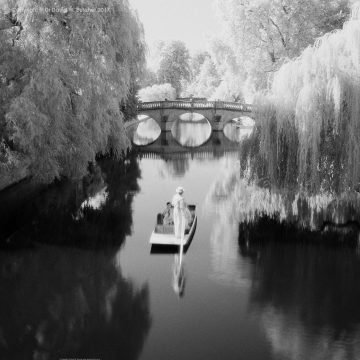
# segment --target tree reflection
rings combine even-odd
[[[316,232],[322,238],[328,237],[332,234],[343,240],[347,239],[353,244],[357,244],[360,225],[358,221],[360,213],[360,197],[358,193],[349,191],[339,194],[332,194],[325,191],[320,191],[313,195],[295,188],[274,188],[266,181],[256,181],[251,173],[240,170],[234,164],[227,172],[215,181],[207,196],[207,202],[214,208],[226,207],[228,215],[242,223],[256,223],[264,217],[275,219],[280,222],[290,224]]]
[[[164,162],[164,167],[168,175],[173,178],[176,177],[183,177],[189,169],[190,167],[189,159],[185,158],[177,158],[179,159],[174,159],[168,160]]]
[[[311,224],[323,224],[324,219],[331,219],[335,222],[344,222],[350,219],[357,219],[359,214],[358,197],[349,197],[345,194],[338,197],[321,195],[308,196],[286,192],[275,192],[242,178],[237,169],[229,170],[236,166],[230,164],[227,172],[216,181],[208,194],[206,206],[215,208],[217,217],[212,231],[213,261],[213,269],[215,277],[232,284],[250,289],[250,311],[258,316],[261,324],[273,348],[274,358],[303,359],[351,359],[360,358],[360,345],[358,341],[360,334],[360,310],[358,306],[360,299],[360,286],[357,286],[360,273],[360,262],[358,254],[351,245],[357,245],[359,230],[358,226],[345,225],[340,232],[331,228],[331,220],[325,227],[319,228]],[[238,224],[238,242],[240,257],[233,253],[237,231],[232,231],[234,224]]]
[[[236,142],[240,142],[249,137],[252,133],[254,129],[254,126],[244,126],[239,124],[239,122],[231,121],[224,126],[223,132],[226,137],[230,140]]]
[[[257,254],[252,273],[251,300],[252,310],[259,314],[266,333],[276,354],[292,359],[354,359],[360,357],[360,345],[355,339],[359,339],[360,311],[358,304],[360,300],[360,287],[356,286],[360,273],[360,262],[357,254],[350,249],[344,248],[305,244],[299,241],[293,244],[293,238],[302,239],[306,238],[306,233],[290,227],[285,228],[274,221],[262,219],[258,224],[240,225],[239,244],[242,256],[250,256]],[[289,239],[287,243],[278,241],[285,238]]]
[[[117,250],[131,230],[132,222],[132,203],[134,194],[139,191],[138,182],[140,171],[135,155],[129,155],[124,162],[103,159],[90,167],[90,174],[79,183],[63,182],[44,187],[30,186],[34,191],[29,192],[16,187],[1,195],[4,201],[0,210],[5,220],[1,239],[10,246],[23,247],[24,239],[29,239],[34,249],[0,254],[0,359],[44,359],[77,358],[136,359],[139,355],[151,323],[149,312],[149,292],[147,286],[137,289],[127,280],[123,278],[115,260]],[[72,247],[41,245],[37,243],[70,245]],[[78,248],[97,249],[95,252]]]
[[[210,138],[212,131],[211,125],[209,123],[204,117],[202,120],[192,121],[193,120],[184,121],[182,120],[176,121],[171,131],[173,136],[182,146],[191,147],[195,147],[199,146],[203,144]]]
[[[213,264],[217,276],[250,288],[250,310],[259,316],[266,335],[271,343],[275,358],[304,359],[360,359],[360,311],[358,305],[360,298],[360,288],[357,284],[360,273],[360,263],[358,254],[360,233],[360,196],[354,189],[342,187],[341,163],[336,159],[337,149],[336,141],[329,138],[320,145],[320,161],[317,175],[307,169],[299,169],[297,162],[297,140],[295,132],[291,146],[291,129],[287,129],[287,140],[283,141],[270,120],[267,129],[256,129],[254,135],[242,143],[239,164],[233,163],[214,183],[207,196],[206,207],[216,209],[217,220],[214,224],[212,244],[215,260]],[[225,229],[232,229],[235,223],[239,230],[238,239],[240,258],[230,257],[235,231],[229,237]],[[302,171],[306,172],[305,177],[299,176]],[[249,279],[248,283],[240,280]]]
[[[35,250],[12,254],[0,253],[1,264],[0,287],[0,359],[48,359],[71,358],[134,359],[138,358],[151,324],[149,309],[149,291],[147,286],[137,289],[121,275],[120,269],[115,267],[114,261],[115,251],[88,251],[72,248],[42,247]]]
[[[20,191],[17,195],[17,189],[13,188],[11,197],[8,193],[1,194],[4,199],[10,196],[11,200],[3,201],[4,207],[0,206],[0,214],[4,214],[3,242],[6,238],[10,244],[21,244],[26,240],[47,243],[65,244],[88,247],[99,247],[111,245],[117,246],[122,243],[126,235],[130,235],[132,223],[132,212],[131,207],[133,196],[139,189],[137,181],[140,176],[140,170],[135,155],[131,155],[123,163],[109,159],[104,159],[90,168],[90,175],[78,183],[64,181],[44,188],[38,188],[29,195],[23,199]],[[97,195],[106,188],[106,195],[99,206],[95,207],[88,200]],[[6,206],[10,203],[10,209]]]
[[[139,124],[133,136],[133,143],[140,146],[147,145],[155,141],[160,136],[161,132],[161,130],[159,126],[154,119],[150,118]]]

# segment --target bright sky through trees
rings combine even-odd
[[[139,17],[144,26],[146,40],[150,47],[155,41],[162,40],[182,40],[192,52],[198,49],[204,49],[206,45],[208,37],[212,37],[219,33],[219,25],[212,6],[212,0],[129,0],[131,6],[138,11]]]

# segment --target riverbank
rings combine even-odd
[[[2,226],[0,234],[0,249],[19,249],[37,243],[54,244],[96,249],[104,247],[119,246],[130,232],[132,223],[131,208],[133,195],[138,191],[137,180],[140,176],[136,158],[129,156],[125,162],[109,158],[103,158],[89,168],[89,174],[82,179],[77,181],[66,180],[56,181],[50,184],[44,184],[28,179],[0,191],[0,215]]]
[[[252,253],[251,249],[255,246],[272,242],[283,244],[316,244],[328,247],[338,247],[359,248],[360,244],[359,240],[360,234],[360,224],[356,221],[347,221],[343,223],[337,223],[328,221],[324,221],[321,228],[314,230],[300,226],[294,222],[286,221],[282,221],[275,217],[263,216],[252,222],[243,222],[239,224],[239,244],[241,251]]]
[[[28,168],[28,166],[26,163],[22,163],[15,167],[11,167],[5,170],[1,170],[0,183],[0,192],[11,187],[12,186],[17,184],[26,179],[30,176]]]

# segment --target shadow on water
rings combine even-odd
[[[136,359],[140,354],[146,337],[151,325],[149,310],[149,288],[145,285],[138,290],[121,275],[120,267],[114,263],[114,251],[86,251],[74,248],[64,248],[60,250],[51,246],[43,246],[35,251],[25,251],[9,253],[0,253],[0,359],[50,359],[69,358]]]
[[[131,154],[123,163],[105,158],[89,170],[91,174],[78,183],[64,181],[48,186],[40,186],[29,183],[23,183],[0,194],[0,215],[2,219],[1,240],[5,248],[17,249],[17,251],[0,251],[0,359],[55,359],[66,358],[137,359],[140,354],[151,325],[149,305],[149,290],[147,284],[135,288],[130,280],[123,278],[119,261],[119,250],[127,235],[131,234],[133,197],[139,190],[138,182],[140,171],[136,157]],[[31,244],[31,249],[24,246]]]
[[[356,285],[360,275],[360,258],[356,252],[335,242],[330,247],[328,243],[306,243],[302,241],[310,234],[293,227],[282,225],[271,219],[263,219],[256,224],[240,224],[239,245],[241,257],[251,258],[254,264],[251,276],[252,282],[250,295],[251,311],[259,315],[260,321],[276,355],[291,359],[360,359],[360,343],[354,340],[359,338],[360,309],[358,305],[360,301],[360,288]]]
[[[137,180],[141,176],[136,157],[132,155],[124,162],[115,161],[111,159],[104,159],[90,169],[91,174],[78,183],[65,181],[47,186],[39,186],[27,183],[21,184],[1,193],[0,198],[0,214],[3,225],[1,231],[0,241],[4,247],[19,247],[37,242],[51,244],[63,244],[88,248],[100,248],[106,246],[118,246],[122,244],[126,235],[130,235],[132,223],[132,211],[131,207],[134,194],[139,191]]]

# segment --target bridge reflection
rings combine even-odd
[[[177,159],[200,158],[219,158],[225,155],[234,155],[238,154],[240,147],[239,143],[230,140],[225,136],[223,132],[212,132],[210,137],[206,142],[199,146],[195,147],[184,147],[174,138],[171,132],[166,131],[161,133],[159,137],[151,144],[143,146],[133,145],[137,153],[142,157],[168,160]]]

